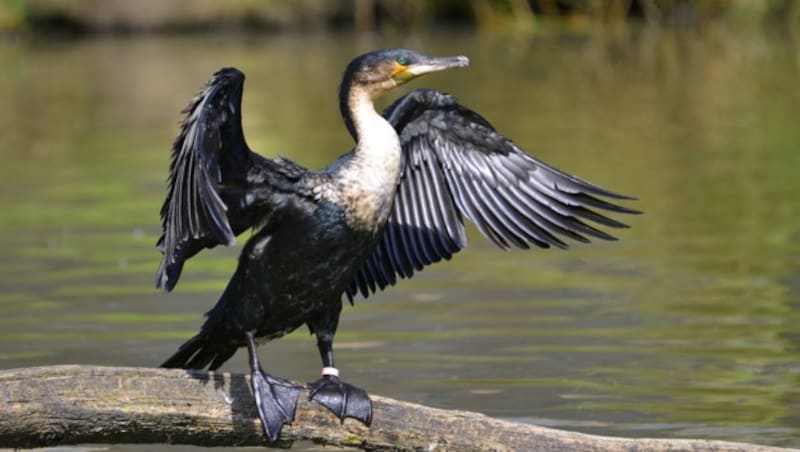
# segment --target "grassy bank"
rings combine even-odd
[[[731,18],[755,21],[773,21],[793,27],[800,25],[800,0],[607,0],[601,1],[579,0],[369,0],[333,1],[297,0],[290,2],[275,0],[233,0],[222,2],[211,0],[142,0],[135,2],[124,0],[0,0],[0,30],[9,33],[110,33],[179,32],[229,30],[240,31],[274,31],[288,29],[352,28],[367,30],[386,27],[409,29],[442,24],[456,24],[484,29],[511,28],[538,30],[552,22],[566,22],[579,25],[613,26],[630,21],[674,25],[700,25]]]

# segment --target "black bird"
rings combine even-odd
[[[461,250],[466,244],[463,217],[473,222],[483,235],[502,248],[567,247],[563,237],[588,243],[587,236],[611,241],[614,237],[588,224],[585,220],[620,229],[626,225],[595,212],[592,208],[621,213],[637,213],[598,198],[630,199],[558,170],[525,153],[478,114],[459,104],[453,96],[434,90],[420,89],[403,96],[379,115],[372,102],[390,90],[422,74],[469,65],[465,56],[433,58],[406,49],[379,50],[356,57],[346,68],[339,91],[341,113],[356,146],[324,169],[311,171],[283,158],[266,158],[249,150],[241,129],[241,102],[244,74],[230,67],[216,72],[188,107],[173,149],[168,194],[161,210],[163,234],[157,245],[164,255],[155,280],[158,287],[173,290],[185,261],[204,248],[233,244],[237,235],[251,227],[256,231],[244,245],[235,273],[197,335],[184,344],[162,367],[216,370],[242,346],[248,347],[252,388],[265,434],[275,442],[284,423],[292,422],[300,387],[262,371],[255,342],[273,340],[306,324],[315,335],[323,364],[322,377],[311,385],[311,398],[331,409],[341,420],[349,416],[369,425],[372,417],[371,401],[365,391],[342,381],[334,364],[333,342],[345,294],[351,302],[358,291],[365,297]]]

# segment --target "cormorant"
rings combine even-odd
[[[443,92],[424,88],[408,93],[379,114],[372,103],[388,91],[426,73],[469,66],[465,56],[433,58],[407,49],[378,50],[357,57],[345,68],[338,96],[343,120],[357,145],[326,168],[311,171],[283,158],[265,158],[248,149],[241,127],[241,103],[244,75],[234,67],[218,70],[184,111],[186,115],[173,146],[168,193],[161,210],[163,233],[157,245],[163,254],[156,285],[170,291],[177,282],[185,261],[204,248],[233,244],[237,235],[252,226],[255,232],[243,247],[234,275],[197,335],[187,341],[162,367],[216,370],[242,346],[248,347],[252,388],[262,425],[270,441],[276,441],[283,424],[292,422],[300,389],[291,382],[265,373],[260,366],[255,342],[276,339],[306,324],[315,335],[323,364],[322,377],[311,385],[311,398],[333,411],[342,420],[349,416],[369,425],[373,414],[368,393],[343,381],[334,365],[333,341],[342,307],[342,296],[367,296],[461,250],[466,244],[463,217],[473,222],[483,235],[502,248],[567,247],[563,237],[587,243],[589,237],[610,240],[614,237],[588,224],[584,220],[619,229],[626,225],[595,212],[591,207],[619,213],[637,213],[597,198],[630,199],[563,172],[531,156],[495,130],[488,121]]]

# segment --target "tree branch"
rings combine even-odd
[[[84,443],[163,443],[211,446],[242,446],[265,445],[249,386],[248,377],[236,374],[160,369],[75,366],[53,366],[0,371],[0,447],[34,447]],[[775,451],[780,449],[738,443],[698,440],[630,439],[595,436],[497,420],[477,413],[437,409],[372,395],[375,410],[371,429],[349,419],[343,425],[326,409],[310,401],[306,390],[301,395],[294,424],[284,427],[278,446],[289,447],[294,440],[310,440],[319,443],[358,447],[366,449],[411,450],[455,449],[460,450],[577,450],[614,451],[618,450]]]

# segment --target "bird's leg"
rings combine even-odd
[[[251,372],[251,385],[262,426],[270,442],[275,442],[278,438],[283,425],[293,421],[300,392],[300,388],[289,381],[281,378],[274,377],[264,372],[259,361],[253,332],[246,332]]]
[[[323,363],[322,377],[310,386],[310,399],[316,401],[329,409],[343,422],[346,417],[354,418],[369,426],[372,419],[372,403],[366,392],[362,389],[349,384],[340,379],[338,369],[334,367],[334,363],[332,343],[333,334],[328,334],[317,332],[317,343]]]

